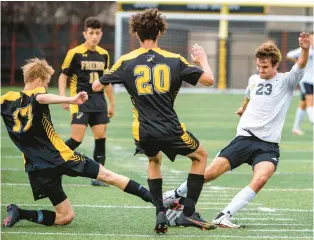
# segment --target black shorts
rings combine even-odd
[[[304,82],[305,83],[300,83],[299,85],[300,87],[300,91],[303,93],[301,94],[308,95],[313,95],[313,84],[306,83]]]
[[[86,125],[90,125],[90,127],[92,127],[96,125],[105,124],[109,123],[109,118],[106,111],[103,112],[81,112],[73,113],[72,115],[72,119],[71,124],[77,124]]]
[[[157,155],[160,150],[172,161],[176,160],[175,159],[176,155],[181,155],[185,156],[197,150],[199,146],[199,142],[197,138],[191,133],[186,130],[183,135],[176,138],[172,140],[147,140],[139,141],[135,140],[136,150],[134,156],[138,153],[144,154],[148,157],[153,157]]]
[[[256,164],[263,161],[267,161],[271,162],[277,167],[279,160],[280,154],[279,145],[276,143],[267,142],[260,139],[256,137],[239,136],[232,140],[229,145],[220,151],[217,156],[220,157],[224,157],[228,159],[231,165],[231,169],[235,169],[244,163],[251,165],[253,169]]]
[[[77,177],[77,176],[90,178],[94,179],[98,176],[99,170],[99,163],[98,163],[84,155],[77,152],[75,152],[75,156],[80,160],[75,161],[69,160],[60,165],[53,168],[49,168],[36,171],[28,172],[30,184],[33,192],[34,199],[35,201],[44,198],[48,197],[54,206],[59,204],[64,201],[67,197],[62,187],[62,175],[65,175],[73,177]]]

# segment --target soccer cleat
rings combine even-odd
[[[2,227],[13,227],[20,219],[19,214],[19,210],[18,206],[14,204],[11,204],[7,206],[7,214],[6,218],[2,221]]]
[[[195,212],[190,217],[186,217],[183,212],[182,212],[177,220],[177,226],[190,227],[196,227],[201,229],[202,230],[212,230],[217,228],[216,225],[212,224],[201,218],[199,213]]]
[[[168,230],[167,224],[167,220],[165,212],[159,212],[157,216],[156,223],[154,231],[158,234],[163,233],[163,234],[167,232]]]
[[[91,181],[91,185],[94,186],[98,186],[109,187],[109,185],[101,181],[96,179],[92,179]]]
[[[304,132],[302,130],[298,129],[293,129],[292,132],[293,135],[302,136],[304,135]]]
[[[242,226],[232,223],[231,218],[231,216],[229,212],[226,214],[225,214],[221,212],[217,216],[213,221],[213,225],[214,224],[221,228],[228,228],[237,229],[241,227]]]
[[[168,191],[163,194],[163,203],[164,207],[169,208],[167,207],[171,207],[173,205],[178,205],[175,203],[178,203],[181,197],[176,194],[176,190],[170,190],[172,191]]]

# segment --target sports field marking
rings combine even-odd
[[[223,205],[221,204],[226,205],[230,203],[228,202],[218,202],[220,203],[214,202],[204,202],[201,201],[197,202],[197,205]],[[250,203],[250,205],[255,206],[253,205],[257,206],[261,206],[263,204],[257,203]]]
[[[285,191],[290,192],[290,191],[292,192],[297,191],[297,192],[301,191],[308,192],[313,191],[313,188],[300,189],[290,188],[272,188],[274,189],[263,188],[262,191]],[[211,186],[208,188],[215,190],[242,190],[243,188],[226,187],[216,186]]]
[[[312,224],[291,223],[269,223],[271,224],[267,223],[260,223],[256,224],[243,224],[246,226],[273,226],[271,227],[278,226],[312,226]]]
[[[314,230],[308,229],[255,229],[253,230],[249,230],[247,231],[260,232],[313,232]]]
[[[236,217],[232,219],[236,220],[240,220],[253,221],[295,221],[295,219],[289,218],[274,218],[270,217],[254,218],[240,217],[238,218]]]
[[[72,204],[73,207],[92,208],[116,208],[135,209],[142,209],[155,208],[152,206],[146,206],[126,205],[100,205],[80,204]],[[35,207],[52,207],[51,205],[47,204],[33,204],[15,203],[20,206]],[[297,209],[276,209],[274,210],[279,211],[288,212],[286,211],[295,212],[313,212],[313,210]],[[197,209],[208,210],[221,210],[221,208],[211,207],[200,207]],[[258,208],[245,208],[241,210],[243,211],[258,212]],[[9,203],[2,203],[1,206],[5,206],[9,205]]]
[[[115,205],[98,205],[80,204],[72,204],[73,207],[84,208],[113,208],[130,209],[147,209],[156,208],[153,206],[139,206]],[[17,204],[19,203],[15,204],[19,206],[30,207],[52,207],[52,205],[46,204]],[[1,204],[1,206],[6,206],[10,204],[8,204]]]
[[[92,236],[111,237],[130,237],[139,238],[156,237],[159,235],[153,234],[113,234],[91,233],[82,233],[60,232],[9,232],[5,231],[0,233],[4,234],[8,234],[27,235],[42,235],[75,236],[84,236],[89,237],[87,236],[94,237]],[[212,234],[206,235],[191,235],[175,234],[171,234],[167,233],[164,237],[179,238],[191,238],[195,237],[212,238],[216,237],[217,238],[225,238],[230,239],[228,238],[247,239],[314,239],[311,237],[302,237],[280,236],[250,236],[228,235],[210,235]]]

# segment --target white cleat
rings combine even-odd
[[[168,191],[163,194],[163,204],[165,207],[169,207],[177,203],[181,197],[176,197],[176,195],[175,190],[170,190],[172,191]]]
[[[292,132],[293,135],[302,136],[304,135],[304,132],[302,130],[298,129],[293,129]]]
[[[232,217],[228,214],[225,214],[221,212],[222,213],[219,213],[217,217],[213,220],[213,224],[221,228],[228,228],[237,229],[241,227],[242,226],[232,223],[231,218]]]

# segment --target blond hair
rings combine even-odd
[[[255,57],[261,59],[270,59],[273,66],[281,61],[282,57],[281,53],[277,46],[273,43],[269,42],[266,42],[257,48],[255,52]]]
[[[22,67],[24,78],[24,83],[31,82],[38,78],[42,78],[40,79],[45,80],[48,78],[48,75],[52,76],[54,73],[54,69],[48,64],[46,60],[43,59],[34,58],[26,60],[27,63],[23,66]]]

